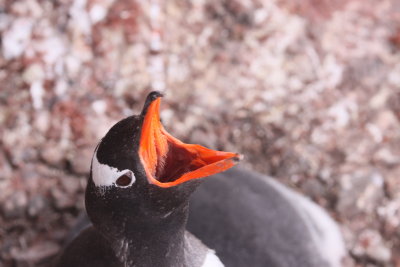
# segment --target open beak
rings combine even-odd
[[[241,157],[239,154],[212,150],[199,145],[191,144],[186,144],[172,136],[165,130],[160,121],[159,108],[161,100],[161,94],[157,92],[151,92],[147,99],[142,114],[144,117],[141,133],[139,152],[140,160],[144,167],[149,183],[165,188],[175,186],[187,181],[212,175],[226,170],[232,167],[238,163]]]

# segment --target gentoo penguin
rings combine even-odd
[[[190,253],[185,254],[186,259],[182,265],[176,264],[169,265],[171,261],[162,265],[153,261],[148,265],[149,261],[139,262],[137,266],[191,266],[188,258],[197,259],[197,263],[203,262],[203,266],[215,266],[240,267],[244,266],[303,267],[341,267],[341,260],[345,253],[343,241],[338,227],[324,210],[303,196],[264,175],[235,167],[223,173],[219,173],[208,179],[190,196],[188,230],[217,253],[219,259],[207,248],[186,231],[184,237],[193,241],[183,243],[191,248]],[[93,236],[104,241],[96,242],[97,246],[96,251],[100,251],[101,255],[115,259],[118,251],[123,247],[125,252],[135,242],[112,245],[114,250],[104,245],[108,242],[98,226],[99,222],[90,213],[89,201],[87,201],[88,213],[94,223],[94,227],[88,228],[67,249],[61,259],[66,261],[85,251],[82,244],[86,240],[90,240],[85,235]],[[133,170],[137,181],[141,170],[141,177],[147,175],[143,180],[142,185],[149,196],[140,196],[147,200],[153,195],[159,197],[157,192],[164,187],[158,188],[146,170],[146,164],[139,153],[135,158],[138,165]],[[187,188],[182,198],[186,209],[187,199],[200,181],[189,178],[188,182],[165,188],[171,192],[167,198],[182,194],[180,188]],[[229,161],[229,166],[214,170],[215,174],[234,165],[238,158],[237,154],[228,154],[222,162]],[[103,158],[100,148],[103,142],[110,143],[108,135],[123,136],[112,128],[96,150],[97,159]],[[170,236],[170,224],[176,223],[183,228],[184,224],[178,219],[165,227],[164,240],[170,238],[171,242],[176,242]],[[72,233],[77,232],[89,224],[87,217],[83,217]],[[141,138],[150,133],[150,137],[156,140],[158,135],[144,129],[148,126],[142,126]],[[115,161],[121,160],[117,145],[113,161],[107,161],[110,166],[115,166]],[[115,216],[119,221],[126,214],[136,211],[134,209]],[[174,150],[170,160],[179,160],[178,155]],[[167,165],[179,172],[180,164]],[[164,231],[163,226],[156,225],[154,232]],[[110,228],[113,224],[109,224],[105,231],[111,233],[116,230]],[[115,210],[125,207],[121,199]],[[159,122],[158,113],[152,112],[155,121]],[[92,164],[92,179],[95,173],[95,160]],[[120,142],[125,142],[130,138],[128,133]],[[136,230],[145,227],[136,222]],[[146,118],[146,104],[141,116]],[[148,248],[155,239],[148,239]],[[163,201],[172,202],[162,195]],[[90,254],[93,260],[97,260],[96,255]],[[86,241],[86,247],[94,245]],[[121,125],[121,131],[128,131]],[[157,261],[160,255],[153,255]],[[145,103],[153,103],[151,98]],[[148,206],[143,206],[145,214]],[[103,192],[100,186],[98,194]],[[102,260],[102,262],[109,262],[112,260]],[[176,262],[182,262],[182,255],[180,259]],[[74,266],[65,264],[59,266]],[[158,110],[158,103],[154,107]],[[161,178],[162,183],[167,182]],[[133,147],[128,145],[128,150]],[[97,185],[92,183],[92,187]]]
[[[178,267],[223,266],[214,252],[185,230],[188,214],[189,197],[200,183],[200,178],[212,175],[229,169],[239,161],[239,155],[235,153],[216,151],[198,145],[186,144],[168,134],[161,124],[159,114],[160,97],[163,96],[158,92],[152,92],[148,96],[141,114],[124,119],[114,125],[100,142],[94,152],[85,197],[86,211],[93,225],[85,230],[69,244],[57,260],[56,266],[61,267],[79,266],[102,267],[136,266],[141,267]]]

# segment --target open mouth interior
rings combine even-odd
[[[218,151],[212,150],[199,145],[189,144],[184,143],[170,135],[163,127],[160,121],[159,111],[160,101],[160,96],[150,104],[145,115],[142,127],[139,154],[142,163],[145,169],[148,181],[161,187],[172,187],[187,181],[212,175],[226,170],[234,166],[239,160],[239,155],[235,153]]]

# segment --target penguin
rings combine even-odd
[[[70,267],[74,266],[85,267],[129,267],[133,266],[144,267],[219,267],[223,265],[215,253],[186,230],[189,200],[190,196],[199,185],[201,178],[225,171],[238,163],[241,156],[235,153],[212,150],[199,145],[186,144],[170,135],[163,127],[160,121],[159,109],[162,93],[152,91],[147,97],[140,115],[127,117],[115,124],[98,144],[93,155],[85,197],[86,212],[92,224],[84,230],[65,248],[56,261],[55,267]]]
[[[185,145],[185,153],[176,147],[183,143],[169,136],[161,126],[158,113],[160,93],[149,94],[141,115],[129,123],[123,120],[111,129],[96,148],[86,195],[87,212],[92,222],[84,215],[70,235],[82,232],[67,248],[61,257],[60,266],[215,266],[240,267],[244,266],[261,267],[265,266],[282,267],[339,267],[346,253],[343,239],[338,226],[325,210],[304,196],[285,186],[269,176],[234,166],[242,158],[239,154],[214,151],[195,145]],[[124,184],[140,184],[132,193],[136,197],[121,195],[118,180],[126,172],[129,177],[135,177],[136,183],[125,177]],[[206,154],[211,157],[199,170],[188,167],[186,163],[202,161]],[[162,158],[165,140],[160,134],[175,140],[167,145],[172,157]],[[200,154],[196,159],[186,151],[195,146]],[[168,248],[158,249],[160,242],[168,243]],[[88,258],[96,265],[80,265],[81,261],[89,262]],[[183,252],[176,252],[176,246],[184,247]],[[78,265],[69,264],[70,260],[78,261]],[[104,164],[108,165],[106,171],[102,169]],[[111,168],[119,174],[108,172]],[[156,235],[146,235],[148,230]],[[198,179],[209,175],[210,179]],[[113,221],[123,222],[124,228],[120,224]],[[151,140],[157,144],[154,149]]]

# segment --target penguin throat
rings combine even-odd
[[[236,165],[239,160],[239,155],[235,153],[212,150],[199,145],[191,144],[186,144],[172,136],[165,130],[160,121],[159,113],[160,97],[149,105],[146,115],[144,116],[140,140],[139,155],[141,162],[144,167],[149,182],[163,188],[175,186],[187,181],[212,175],[226,170]]]

